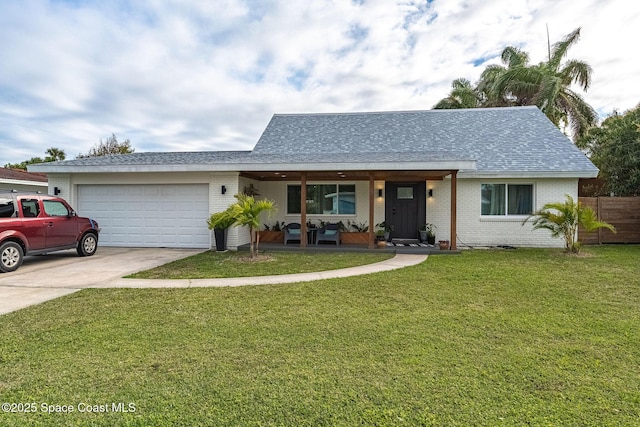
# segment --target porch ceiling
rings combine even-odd
[[[395,181],[403,182],[408,181],[441,180],[453,171],[447,170],[416,170],[412,171],[372,171],[374,180]],[[346,170],[347,171],[306,171],[306,181],[334,181],[338,180],[353,181],[365,181],[370,179],[370,171],[357,170],[353,171]],[[302,176],[302,171],[286,171],[278,172],[256,171],[240,172],[241,176],[260,181],[300,181]]]

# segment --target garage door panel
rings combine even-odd
[[[101,245],[108,246],[210,248],[211,234],[206,225],[206,220],[209,216],[208,185],[179,185],[78,185],[78,211],[80,215],[91,217],[98,221],[102,229],[100,239]]]

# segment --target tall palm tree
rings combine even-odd
[[[523,105],[512,94],[502,93],[497,88],[497,84],[504,73],[512,68],[527,66],[529,61],[529,56],[526,52],[514,47],[506,47],[501,54],[502,65],[492,64],[487,66],[481,76],[477,86],[477,90],[481,95],[483,107],[499,107],[519,105]]]
[[[544,112],[551,121],[559,127],[566,126],[572,131],[574,139],[584,134],[586,130],[597,123],[598,117],[596,111],[576,92],[571,89],[571,84],[577,84],[582,90],[586,91],[591,83],[592,68],[586,62],[575,60],[563,61],[570,47],[574,45],[579,39],[581,28],[577,28],[554,45],[549,51],[548,61],[535,65],[529,65],[527,61],[516,60],[515,64],[498,75],[494,82],[493,89],[500,98],[512,99],[516,105],[536,105]],[[506,51],[513,48],[507,48],[503,53],[503,58]]]
[[[498,107],[518,105],[527,105],[517,103],[517,99],[510,94],[503,95],[496,90],[496,85],[500,77],[508,70],[514,68],[528,65],[529,57],[527,53],[515,47],[507,47],[502,52],[501,57],[503,65],[492,64],[487,66],[482,74],[478,83],[474,88],[468,79],[460,78],[453,81],[451,85],[452,89],[449,95],[438,102],[433,109],[450,109],[465,108],[488,107]]]
[[[449,95],[438,102],[433,108],[436,109],[451,109],[472,108],[481,107],[479,94],[468,79],[460,78],[453,81],[451,85],[452,89]]]

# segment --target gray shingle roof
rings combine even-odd
[[[597,169],[581,151],[547,119],[537,107],[506,108],[329,114],[275,114],[252,151],[229,151],[138,153],[88,158],[43,164],[29,168],[36,171],[54,172],[120,171],[239,170],[267,170],[270,164],[279,169],[286,165],[294,169],[341,167],[347,164],[355,169],[381,168],[398,169],[429,165],[435,169],[439,163],[446,170],[455,162],[468,168],[475,164],[475,169],[465,171],[474,174],[487,174],[519,176],[563,174],[588,177],[597,175]]]
[[[49,165],[54,166],[58,165],[73,166],[113,166],[117,165],[128,166],[174,165],[208,164],[212,165],[224,163],[236,163],[243,162],[250,157],[251,151],[209,151],[205,152],[139,152],[135,153],[83,158],[43,164],[40,166],[45,166]]]
[[[267,153],[313,154],[318,152],[350,154],[354,159],[375,153],[393,162],[394,156],[405,155],[420,157],[448,157],[454,159],[476,159],[478,173],[530,172],[593,172],[597,170],[584,154],[536,107],[505,108],[356,113],[338,114],[274,115],[253,151],[253,155]]]

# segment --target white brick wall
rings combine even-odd
[[[70,175],[68,174],[48,174],[48,194],[54,195],[54,190],[56,186],[61,192],[57,195],[65,199],[75,210],[77,200],[71,186]]]
[[[564,201],[566,193],[577,198],[578,179],[458,179],[458,184],[457,200],[458,204],[457,215],[458,219],[457,224],[458,247],[471,246],[485,246],[502,245],[544,247],[562,247],[562,239],[552,238],[549,232],[545,230],[539,230],[533,231],[530,223],[521,226],[523,220],[527,216],[507,217],[481,217],[481,184],[501,183],[534,184],[534,209],[538,210],[546,203]],[[427,200],[427,222],[431,222],[437,225],[436,239],[450,239],[450,191],[451,179],[446,179],[442,181],[427,181],[427,188],[433,188],[434,197]]]
[[[533,231],[529,224],[522,226],[523,217],[481,217],[480,186],[484,183],[521,183],[534,185],[535,199],[535,209],[540,209],[545,203],[564,201],[566,193],[577,199],[578,179],[472,179],[458,178],[458,219],[457,223],[458,247],[497,245],[562,247],[562,240],[550,238],[550,233],[544,230]],[[128,173],[106,174],[49,174],[49,193],[53,193],[53,187],[61,188],[61,195],[73,206],[77,205],[77,184],[117,184],[208,183],[210,190],[209,197],[210,213],[222,211],[235,202],[234,195],[243,190],[246,185],[253,184],[259,191],[261,196],[275,201],[277,210],[270,219],[265,216],[262,222],[271,225],[276,221],[295,222],[300,220],[300,215],[286,215],[286,184],[300,184],[295,181],[284,182],[276,181],[257,182],[240,176],[237,172],[222,173],[194,172],[190,173]],[[439,181],[427,181],[427,189],[433,189],[433,197],[427,197],[426,204],[427,221],[436,225],[436,239],[450,239],[450,178]],[[369,210],[368,203],[369,185],[367,181],[349,182],[356,185],[356,215],[324,216],[309,215],[308,219],[317,223],[320,219],[335,221],[369,222]],[[228,233],[228,246],[231,250],[249,242],[248,230],[234,226]],[[385,181],[375,181],[374,222],[371,226],[384,220],[384,209],[385,199],[377,197],[378,189],[384,189]],[[222,185],[226,186],[226,194],[221,194]]]

